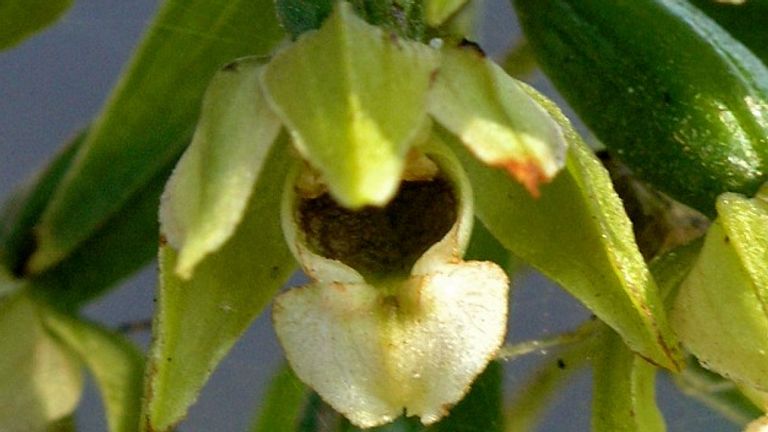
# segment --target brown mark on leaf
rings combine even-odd
[[[509,160],[511,161],[498,163],[497,166],[506,169],[508,173],[523,185],[528,191],[533,198],[539,198],[540,194],[539,185],[543,183],[548,183],[551,179],[542,171],[537,163],[530,160],[527,160],[522,162]]]
[[[168,243],[167,237],[164,234],[160,234],[158,240],[159,246],[163,247],[167,245]]]
[[[222,70],[224,71],[231,72],[235,72],[238,70],[239,66],[240,65],[236,62],[232,62],[224,66]]]

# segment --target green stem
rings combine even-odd
[[[500,360],[507,361],[513,361],[523,356],[536,352],[543,354],[547,354],[548,350],[566,345],[578,343],[583,341],[590,337],[594,332],[596,326],[594,320],[584,324],[574,331],[560,334],[551,338],[527,341],[503,346],[499,351],[496,357]]]

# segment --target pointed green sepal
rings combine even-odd
[[[465,44],[458,47],[449,47],[442,50],[442,64],[430,94],[430,112],[440,124],[459,137],[472,153],[487,165],[504,168],[530,191],[534,196],[538,196],[539,183],[549,182],[564,165],[567,145],[561,128],[548,113],[525,92],[517,81],[508,75],[473,45]]]
[[[280,138],[270,152],[242,220],[229,240],[215,253],[209,255],[198,265],[192,278],[186,281],[176,276],[177,254],[169,245],[161,246],[159,259],[161,276],[156,315],[153,328],[154,339],[150,354],[145,385],[145,405],[141,426],[155,432],[169,430],[182,418],[215,367],[253,320],[263,309],[275,293],[286,281],[296,267],[289,250],[285,243],[280,225],[280,206],[281,188],[276,186],[284,183],[289,163],[287,137]]]
[[[201,117],[191,144],[178,163],[165,189],[160,206],[161,230],[172,247],[178,251],[177,272],[183,279],[189,279],[196,265],[208,254],[214,252],[227,241],[241,221],[255,184],[260,175],[268,153],[280,130],[280,120],[272,113],[261,92],[259,78],[263,62],[257,58],[246,58],[229,64],[214,76],[204,98]]]
[[[62,419],[73,413],[79,401],[82,391],[83,383],[81,366],[74,354],[45,331],[42,320],[43,309],[23,293],[19,293],[0,300],[0,374],[0,429],[4,432],[44,432],[49,424]]]
[[[690,273],[679,289],[672,312],[673,324],[683,343],[705,366],[739,383],[768,392],[768,201],[758,198],[751,199],[732,193],[727,193],[720,196],[717,202],[718,218],[710,227],[700,256]]]
[[[430,48],[421,44],[404,40],[368,24],[356,16],[348,3],[340,2],[337,8],[318,31],[306,33],[294,44],[273,58],[262,76],[262,83],[272,107],[289,129],[300,152],[324,177],[334,198],[346,207],[354,208],[366,205],[383,205],[394,195],[400,180],[407,152],[427,120],[426,111],[427,90],[432,72],[437,68],[437,54]]]
[[[540,199],[534,199],[522,186],[511,180],[503,170],[489,168],[480,162],[449,134],[443,133],[461,159],[474,186],[477,215],[493,235],[511,252],[561,285],[619,333],[633,350],[661,366],[677,370],[681,362],[678,344],[667,322],[657,288],[634,240],[630,222],[612,185],[608,174],[589,148],[585,145],[556,106],[532,89],[524,86],[534,100],[541,104],[562,127],[569,145],[566,167],[551,183],[543,186]]]

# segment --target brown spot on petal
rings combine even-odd
[[[476,53],[481,57],[486,57],[485,51],[481,48],[479,44],[473,41],[466,39],[462,39],[458,46],[464,49],[468,49]]]
[[[497,165],[505,169],[528,190],[532,197],[539,198],[540,194],[539,187],[540,184],[549,182],[551,179],[542,171],[537,163],[528,160],[523,162],[513,161],[503,162]]]

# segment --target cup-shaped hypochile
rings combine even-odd
[[[422,275],[430,273],[442,264],[461,260],[469,241],[473,222],[473,198],[470,183],[458,160],[446,146],[434,136],[423,145],[416,149],[436,164],[439,170],[438,176],[448,182],[455,202],[456,209],[445,209],[455,212],[456,217],[451,227],[440,240],[430,246],[414,263],[409,273],[411,275]],[[362,272],[345,263],[340,260],[322,256],[309,245],[299,217],[299,206],[303,198],[297,188],[297,182],[304,167],[297,163],[288,176],[284,189],[281,213],[283,232],[289,247],[307,275],[317,281],[352,283],[360,283],[367,282]]]

